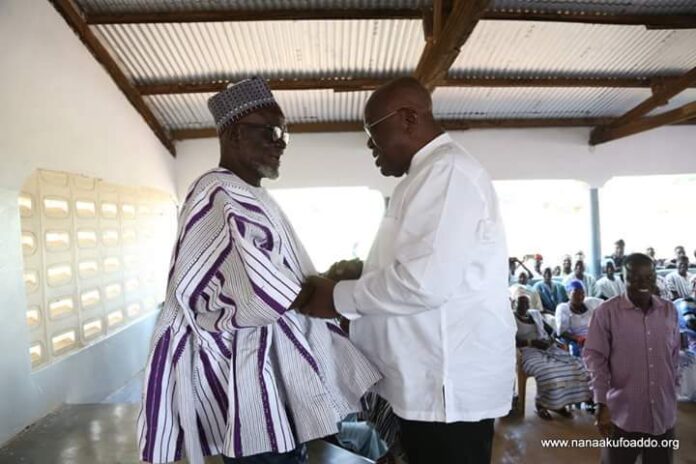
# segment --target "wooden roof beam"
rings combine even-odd
[[[131,104],[142,117],[156,136],[173,156],[175,156],[175,147],[167,131],[159,122],[145,102],[135,86],[129,80],[116,62],[87,25],[78,6],[71,0],[49,0],[99,63],[103,66],[114,82]]]
[[[520,78],[494,77],[456,78],[450,77],[436,82],[435,86],[444,87],[584,87],[617,88],[646,88],[661,89],[675,81],[679,77],[665,76],[652,78],[572,77]],[[373,90],[388,82],[392,78],[340,78],[334,79],[321,78],[317,79],[271,79],[267,81],[273,90],[316,90],[327,89],[341,92],[346,91],[354,91]],[[177,82],[146,84],[142,84],[135,86],[141,95],[154,95],[200,93],[208,93],[221,91],[228,85],[227,80],[218,82]],[[696,87],[696,82],[690,86]]]
[[[511,11],[500,10],[502,11],[487,11],[481,19],[490,20],[505,20],[551,22],[562,22],[594,24],[638,26],[644,26],[648,29],[689,29],[696,28],[696,15],[617,14],[580,12],[532,12],[509,10]]]
[[[432,92],[438,82],[446,78],[451,66],[459,54],[461,48],[470,36],[488,4],[491,0],[458,0],[454,5],[436,41],[429,47],[425,47],[413,76]]]
[[[653,95],[620,117],[605,125],[601,125],[593,129],[590,138],[590,144],[595,145],[608,142],[617,138],[624,137],[623,133],[626,132],[626,126],[634,127],[633,123],[637,121],[642,117],[658,107],[663,105],[673,97],[687,88],[696,84],[696,66],[684,75],[671,81],[655,87]]]
[[[396,19],[419,19],[423,16],[421,9],[379,9],[366,8],[362,9],[272,9],[268,10],[250,9],[209,10],[191,11],[130,12],[93,13],[88,15],[87,20],[89,25],[108,24],[168,23],[217,22],[279,21],[284,20],[362,20],[379,19],[383,20]]]
[[[688,121],[696,118],[696,102],[692,102],[676,109],[655,115],[638,119],[616,128],[603,133],[604,138],[595,140],[591,139],[591,145],[615,140],[666,125]]]
[[[235,22],[281,20],[333,20],[386,19],[421,19],[424,13],[419,9],[315,9],[311,10],[291,9],[254,10],[244,9],[222,10],[140,12],[135,11],[96,13],[91,13],[86,16],[87,24],[93,25],[104,24],[173,23],[208,22]],[[669,15],[585,13],[531,12],[512,10],[486,10],[482,16],[483,20],[501,20],[555,22],[564,22],[594,24],[644,26],[650,29],[673,29],[696,28],[696,15]],[[443,8],[449,8],[451,2],[443,1]]]
[[[453,119],[439,120],[445,130],[461,130],[491,128],[533,128],[556,127],[590,127],[610,122],[611,118],[530,118],[526,119],[516,118],[505,118],[501,119]],[[337,122],[300,123],[289,124],[289,132],[294,133],[348,132],[363,132],[363,124],[359,121],[342,121]],[[198,128],[194,129],[180,129],[171,131],[175,140],[214,137],[218,137],[215,128]]]
[[[325,89],[343,91],[373,90],[389,80],[388,79],[372,78],[341,78],[339,79],[268,79],[268,83],[272,90],[318,90]],[[225,89],[231,81],[221,81],[217,82],[178,82],[151,84],[141,84],[137,86],[142,95],[174,94],[218,92]]]

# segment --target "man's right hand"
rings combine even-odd
[[[351,280],[357,279],[361,276],[363,264],[362,261],[356,258],[351,260],[344,260],[334,263],[330,268],[325,275],[329,279],[334,281]]]
[[[612,438],[614,426],[611,420],[611,414],[607,405],[602,403],[598,403],[595,415],[596,419],[595,425],[597,426],[599,432],[602,436],[606,438]]]

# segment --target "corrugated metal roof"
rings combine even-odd
[[[575,76],[607,76],[646,77],[658,75],[680,74],[696,66],[696,30],[648,30],[641,26],[624,26],[512,21],[480,21],[449,72],[454,77],[478,76],[537,77],[570,75]]]
[[[340,20],[135,24],[91,26],[122,64],[127,76],[137,84],[226,81],[256,75],[271,78],[388,77],[413,73],[424,46],[421,20]],[[454,77],[642,77],[679,75],[696,66],[696,30],[648,30],[644,27],[521,21],[480,21],[449,73]],[[443,119],[539,118],[618,117],[650,96],[650,89],[592,88],[438,88],[433,95],[436,116]],[[87,12],[150,11],[184,11],[224,9],[416,8],[432,3],[428,0],[388,0],[379,2],[364,0],[77,0]],[[289,123],[359,121],[369,92],[334,92],[330,90],[275,91]],[[597,12],[609,14],[677,14],[696,13],[696,0],[580,0],[574,1],[494,0],[491,9],[526,12]],[[164,126],[172,130],[214,126],[205,103],[210,94],[153,95],[144,98]],[[652,112],[664,112],[696,99],[696,89],[690,89],[672,99],[671,103]]]
[[[370,92],[334,92],[330,90],[304,90],[302,91],[275,91],[274,95],[284,112],[288,123],[356,121],[362,119],[362,111]],[[155,114],[164,125],[171,129],[182,129],[208,127],[214,127],[214,121],[207,108],[207,100],[213,93],[204,94],[170,95],[162,95],[145,97]]]
[[[381,0],[377,1],[369,0],[76,0],[83,10],[89,13],[121,12],[125,11],[136,12],[192,11],[225,10],[233,9],[244,10],[299,9],[350,9],[354,8],[367,9],[383,8],[388,9],[412,9],[432,4],[427,0]]]
[[[254,75],[261,75],[267,78],[290,76],[298,78],[344,76],[376,77],[410,73],[415,69],[424,45],[421,22],[413,20],[349,20],[345,21],[278,21],[238,23],[137,24],[98,26],[98,30],[123,64],[129,77],[137,83],[150,83],[175,80],[228,80]]]
[[[565,12],[574,13],[585,12],[613,14],[677,14],[696,13],[696,2],[691,0],[572,0],[492,0],[492,9],[521,10],[540,12]]]
[[[437,88],[433,95],[434,112],[439,117],[445,119],[536,118],[608,117],[620,115],[650,96],[650,89],[584,88]]]

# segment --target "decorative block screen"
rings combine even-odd
[[[29,351],[33,368],[42,367],[61,357],[106,337],[156,308],[164,300],[170,255],[176,232],[176,205],[171,196],[157,190],[116,185],[93,178],[61,172],[38,170],[27,180],[19,197],[22,232],[21,243],[24,261],[24,279],[27,295],[26,321],[30,332]]]

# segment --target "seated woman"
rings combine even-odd
[[[569,301],[558,305],[556,309],[556,332],[560,338],[569,345],[571,354],[580,357],[585,342],[585,338],[589,329],[590,321],[593,311],[604,301],[598,298],[585,297],[585,288],[584,284],[581,280],[576,279],[569,281],[566,285],[566,291],[569,297]]]
[[[567,405],[589,401],[591,397],[588,381],[588,375],[581,360],[572,356],[557,346],[552,338],[553,328],[545,323],[539,311],[529,308],[529,298],[520,292],[513,303],[515,307],[515,318],[517,325],[516,343],[521,352],[522,368],[527,375],[535,378],[537,386],[537,393],[535,402],[537,415],[544,420],[552,420],[549,410],[554,411],[564,417],[572,417],[572,413],[567,409]]]
[[[509,287],[510,297],[514,299],[514,295],[519,291],[521,291],[529,297],[531,308],[541,310],[542,306],[541,298],[537,292],[532,286],[528,285],[529,280],[529,276],[527,272],[520,270],[517,275],[517,282]]]
[[[683,342],[681,347],[679,361],[679,369],[680,387],[678,393],[679,400],[696,402],[696,302],[692,297],[675,301],[675,305],[678,314],[680,330]]]
[[[545,313],[549,313],[554,315],[558,304],[568,301],[568,298],[564,288],[560,283],[553,281],[552,271],[550,267],[546,267],[543,271],[543,281],[537,282],[533,288],[539,295],[542,303],[542,308],[536,308]]]

